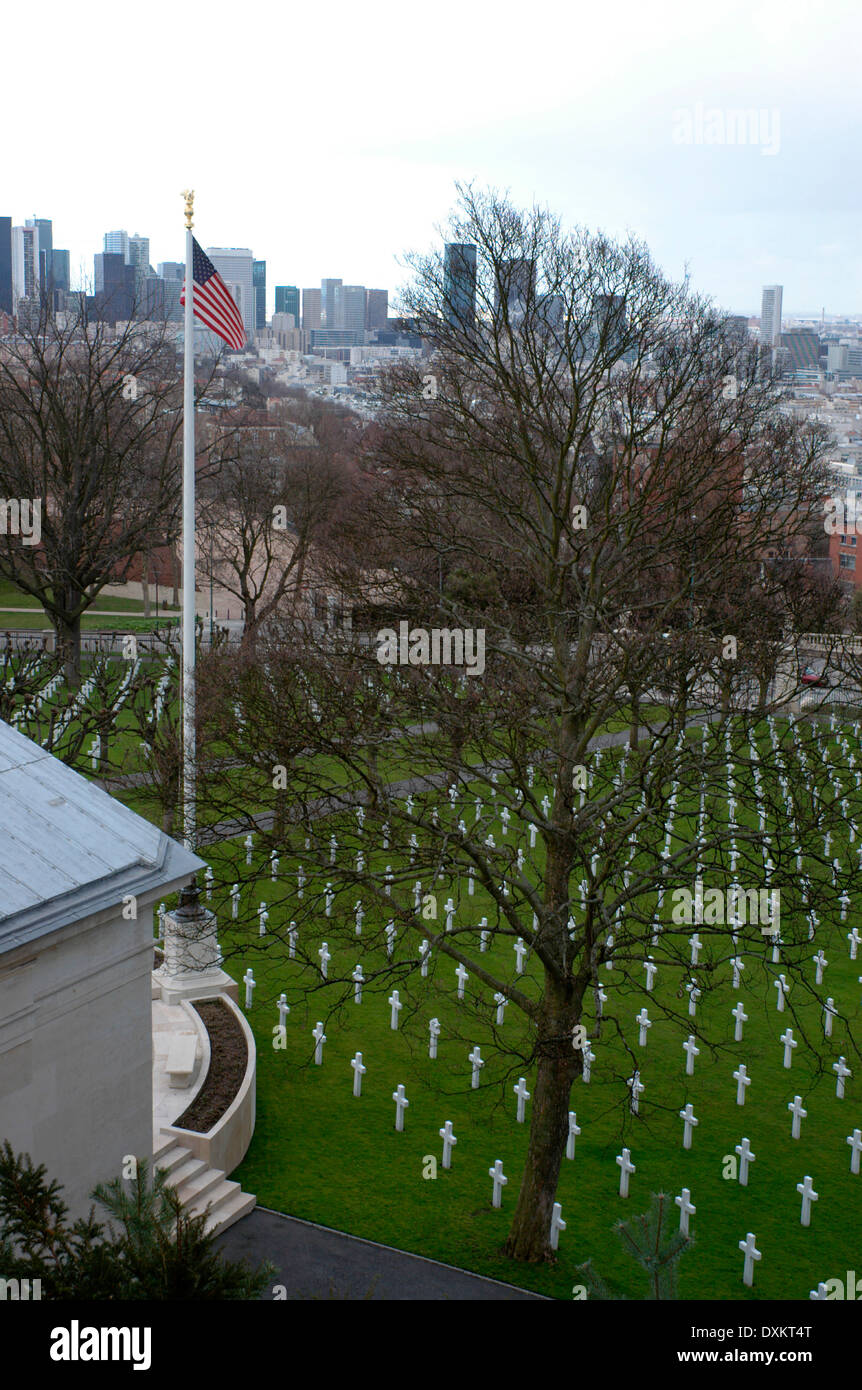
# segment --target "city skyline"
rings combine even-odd
[[[856,231],[855,158],[855,58],[862,36],[862,16],[845,0],[816,15],[793,0],[732,0],[718,12],[702,12],[670,0],[655,13],[624,0],[610,37],[605,16],[540,1],[518,24],[534,42],[527,60],[507,24],[443,1],[431,21],[379,0],[371,18],[336,0],[327,14],[326,77],[340,101],[324,102],[315,65],[298,64],[288,85],[264,80],[239,118],[194,110],[192,90],[180,85],[171,103],[152,102],[133,142],[125,120],[104,123],[95,142],[92,111],[86,102],[66,101],[62,142],[38,107],[30,112],[31,141],[8,142],[3,200],[18,222],[36,210],[54,215],[75,276],[82,259],[88,267],[104,230],[124,226],[149,236],[155,259],[182,258],[182,188],[196,189],[195,229],[202,245],[249,246],[267,262],[268,283],[309,285],[335,273],[348,284],[388,286],[394,300],[406,274],[398,259],[453,239],[445,230],[458,179],[505,190],[518,205],[545,204],[569,226],[582,224],[621,239],[630,231],[645,241],[666,276],[689,282],[729,312],[757,313],[763,284],[783,283],[787,314],[856,313],[862,309],[862,264]],[[165,63],[164,33],[180,42],[192,19],[154,0],[145,25],[97,0],[86,27],[70,12],[58,12],[39,68],[44,91],[63,91],[76,54],[94,72],[117,44],[129,44],[141,73]],[[315,51],[320,22],[302,10],[289,16],[267,11],[259,19],[269,50]],[[198,58],[215,88],[234,66],[228,15],[220,11],[196,39]],[[8,78],[10,108],[30,109],[27,66],[13,66]],[[9,19],[9,51],[27,51],[27,16],[14,10]],[[289,129],[290,179],[276,177],[280,129]],[[315,111],[313,139],[289,122],[306,107]],[[184,141],[181,136],[204,121],[209,138]],[[360,81],[371,55],[380,80]],[[409,63],[411,82],[389,81]]]

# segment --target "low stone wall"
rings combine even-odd
[[[230,1174],[244,1158],[253,1136],[256,1112],[256,1047],[251,1029],[242,1011],[227,993],[217,996],[233,1013],[242,1028],[247,1050],[246,1070],[238,1092],[228,1109],[210,1131],[201,1133],[185,1129],[175,1125],[163,1126],[161,1131],[164,1136],[173,1138],[210,1166]],[[201,1086],[205,1076],[202,1069]]]

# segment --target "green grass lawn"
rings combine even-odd
[[[264,1205],[563,1298],[570,1297],[578,1263],[590,1257],[599,1273],[633,1299],[645,1295],[644,1273],[622,1251],[611,1225],[648,1208],[650,1192],[690,1190],[698,1211],[691,1221],[697,1247],[681,1263],[681,1296],[690,1299],[805,1299],[817,1283],[856,1266],[862,1178],[850,1175],[847,1135],[861,1123],[859,1066],[847,1030],[858,1037],[861,963],[850,961],[844,927],[821,931],[809,946],[805,921],[781,919],[787,941],[798,938],[808,986],[795,985],[788,1012],[777,1012],[771,946],[754,926],[746,939],[743,984],[732,989],[727,932],[700,927],[705,962],[722,960],[691,1021],[676,990],[691,975],[686,938],[661,938],[653,953],[660,968],[653,993],[647,994],[642,964],[600,972],[611,987],[590,1084],[576,1082],[570,1104],[581,1128],[573,1163],[564,1159],[558,1196],[566,1223],[556,1264],[534,1268],[515,1265],[502,1256],[526,1149],[528,1126],[516,1123],[513,1085],[521,1074],[533,1090],[531,1068],[495,1045],[492,991],[470,979],[464,1005],[456,999],[455,962],[438,955],[426,982],[398,963],[415,957],[416,941],[399,936],[390,970],[379,937],[387,914],[368,900],[362,939],[351,935],[355,887],[341,891],[328,921],[320,896],[327,874],[308,875],[303,902],[296,899],[295,865],[304,858],[300,845],[282,855],[277,884],[258,860],[247,870],[239,844],[220,844],[210,857],[217,877],[214,901],[227,968],[238,981],[250,965],[258,982],[250,1017],[258,1045],[257,1120],[252,1146],[234,1177]],[[450,891],[457,904],[456,926],[476,926],[483,915],[494,925],[496,906],[479,888],[471,898],[464,879],[436,885],[439,920]],[[476,959],[514,981],[513,938],[500,936]],[[419,873],[393,848],[369,852],[369,868],[379,874],[388,862],[404,877],[406,900]],[[742,1286],[739,1242],[752,1229],[763,1254],[751,1291]],[[744,1135],[756,1153],[747,1188],[722,1173]],[[634,1065],[614,1025],[616,1019],[636,1058],[645,1088],[636,1118],[629,1111],[626,1081]],[[797,1183],[809,1173],[820,1196],[809,1228],[801,1227]],[[620,1198],[616,1157],[626,1143],[637,1167],[628,1201]],[[702,1040],[693,1077],[685,1076],[684,1040],[700,1028],[717,1043],[711,1051]],[[521,1015],[509,1005],[501,1032],[509,1044],[529,1054]],[[500,1157],[509,1180],[501,1210],[492,1209],[489,1168]],[[273,1046],[277,997],[284,991],[290,1006],[284,1051]],[[458,1138],[451,1171],[442,1170],[439,1129],[449,1119]],[[837,1100],[831,1064],[842,1053],[854,1069],[844,1100]],[[829,994],[844,1016],[824,1043],[819,1000]],[[286,927],[292,917],[314,964],[288,958]],[[403,1134],[395,1132],[392,1093],[403,1082],[410,1101]],[[799,1093],[808,1112],[799,1141],[793,1141],[787,1104]],[[361,1099],[353,1098],[350,1059],[358,1048],[367,1067]],[[744,1060],[752,1080],[744,1107],[737,1106],[733,1072]],[[829,961],[823,988],[814,991],[811,953],[821,945]],[[697,802],[680,794],[677,832],[690,834]],[[653,1023],[645,1050],[638,1047],[634,1016],[645,1003]],[[686,1151],[679,1111],[690,1101],[700,1122]],[[731,1008],[740,997],[749,1016],[742,1043],[734,1043]],[[789,1022],[799,1043],[790,1070],[785,1070],[780,1035]],[[322,1019],[327,1036],[322,1067],[313,1065],[312,1027]],[[485,1062],[479,1090],[472,1090],[468,1053],[477,1042]],[[367,978],[361,1005],[353,1003],[350,974],[360,959]],[[232,881],[243,883],[242,919],[234,924],[227,892]],[[428,1020],[435,1015],[442,1025],[437,1061],[428,1059]],[[397,1033],[391,1030],[388,998],[394,985],[404,1004]],[[330,942],[329,984],[315,971],[317,947]],[[264,899],[270,913],[268,936],[258,936],[256,907]],[[538,990],[538,971],[530,962],[520,984]],[[428,1155],[437,1158],[437,1178],[425,1177]],[[839,839],[834,852],[845,857],[857,850]],[[472,825],[472,795],[460,811]],[[738,819],[755,824],[756,815],[738,810]]]

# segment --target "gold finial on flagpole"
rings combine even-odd
[[[186,225],[187,229],[191,229],[193,225],[193,216],[194,194],[194,190],[183,190],[182,195],[185,200],[185,211]]]

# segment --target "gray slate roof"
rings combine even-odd
[[[204,861],[0,719],[0,954],[121,901],[124,896],[169,893],[204,867]]]

